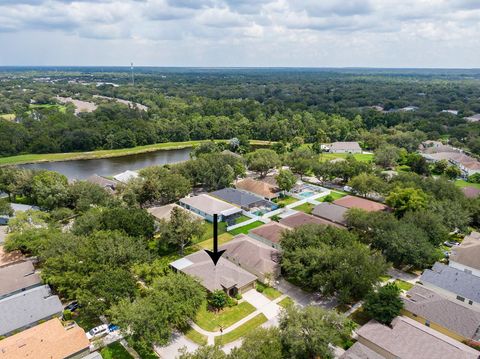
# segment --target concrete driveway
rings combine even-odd
[[[172,337],[171,342],[166,346],[162,347],[158,346],[154,346],[155,352],[163,359],[170,359],[177,358],[179,354],[179,350],[185,346],[188,352],[194,352],[199,346],[189,340],[181,334],[175,333]]]
[[[313,293],[309,293],[304,291],[300,288],[290,283],[281,277],[276,283],[275,288],[281,292],[287,295],[297,304],[301,306],[314,305],[321,306],[325,308],[330,309],[334,308],[338,303],[334,298],[324,298],[317,294]]]

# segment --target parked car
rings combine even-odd
[[[66,306],[65,305],[64,310],[68,310],[72,312],[73,312],[79,308],[79,303],[76,301],[74,301],[72,302]]]
[[[117,330],[119,330],[119,326],[118,326],[114,324],[109,324],[108,327],[109,332],[113,332]]]
[[[87,338],[90,340],[94,338],[97,338],[102,336],[108,334],[109,330],[109,329],[108,325],[105,324],[92,328],[92,329],[86,333]]]
[[[454,241],[445,241],[443,244],[448,247],[451,247],[459,245],[459,243]]]

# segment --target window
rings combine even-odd
[[[458,300],[464,302],[465,300],[465,298],[457,295],[456,298]]]

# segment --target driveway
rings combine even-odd
[[[333,309],[338,303],[335,298],[324,298],[317,294],[313,293],[309,293],[304,291],[300,288],[290,283],[283,278],[280,278],[277,282],[275,286],[278,290],[287,295],[297,304],[301,306],[314,305],[321,306],[327,309]]]
[[[199,346],[187,339],[181,334],[175,333],[172,337],[171,342],[166,346],[162,347],[158,346],[154,346],[155,352],[163,359],[170,359],[177,358],[179,354],[179,349],[186,347],[188,352],[192,352],[196,350]]]

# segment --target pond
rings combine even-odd
[[[191,148],[182,148],[184,149],[162,150],[125,156],[99,159],[63,161],[55,162],[44,162],[20,165],[18,167],[34,169],[42,169],[54,171],[64,174],[68,179],[84,179],[94,174],[105,176],[112,176],[127,170],[136,170],[155,165],[162,165],[176,163],[189,160]]]

